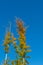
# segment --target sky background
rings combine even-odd
[[[16,28],[15,23],[15,16],[21,18],[24,22],[26,26],[29,25],[29,29],[27,29],[26,38],[27,36],[27,43],[31,46],[32,52],[30,53],[31,57],[31,59],[29,61],[31,62],[30,65],[43,65],[43,0],[0,0],[0,63],[4,61],[5,55],[2,44],[3,44],[2,40],[4,39],[5,31],[6,31],[6,27],[9,26],[9,22],[11,21],[12,25],[12,29],[11,30],[15,35],[16,37],[15,26]],[[13,55],[15,55],[14,52],[15,51],[11,49],[13,49],[11,46],[10,50],[11,52],[10,53],[12,54],[8,55],[12,58],[10,59],[13,59]]]

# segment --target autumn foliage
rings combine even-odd
[[[13,60],[12,59],[12,63],[11,61],[10,64],[9,63],[8,59],[7,57],[4,61],[4,64],[3,65],[24,65],[28,65],[29,63],[26,58],[30,58],[30,56],[27,56],[27,53],[31,52],[30,47],[31,46],[27,46],[26,41],[26,27],[24,25],[23,21],[19,19],[16,19],[17,32],[19,36],[17,37],[19,38],[15,38],[12,34],[12,32],[8,31],[5,36],[4,45],[3,43],[4,46],[5,54],[8,54],[9,52],[9,48],[12,43],[13,45],[13,46],[16,52],[14,53],[17,53],[17,58]],[[20,41],[19,42],[17,45],[16,41]]]

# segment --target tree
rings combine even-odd
[[[7,31],[7,34],[5,36],[4,45],[3,43],[5,52],[6,55],[4,63],[4,65],[9,65],[11,64],[7,64],[9,63],[7,55],[9,52],[9,48],[12,43],[14,47],[14,49],[17,51],[14,53],[17,53],[16,59],[14,60],[12,60],[11,65],[25,65],[29,64],[29,63],[26,59],[26,58],[30,58],[30,56],[27,56],[27,53],[31,52],[30,48],[29,50],[30,46],[27,46],[26,43],[26,28],[28,27],[25,27],[23,22],[21,21],[23,20],[17,19],[16,18],[17,31],[19,36],[17,37],[19,38],[15,38],[10,31]],[[18,43],[18,44],[14,41],[16,40]]]

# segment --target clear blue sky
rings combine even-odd
[[[5,30],[8,25],[9,21],[11,21],[13,26],[11,27],[14,29],[15,29],[14,15],[15,16],[20,17],[25,23],[25,24],[30,26],[28,30],[27,31],[27,43],[28,41],[30,45],[32,50],[31,55],[31,59],[30,60],[31,64],[29,65],[43,65],[43,0],[0,0],[0,64],[2,60],[3,61],[5,55],[3,49],[2,45],[1,47],[2,42],[3,38],[4,40]],[[15,30],[12,30],[14,32],[15,34]],[[12,49],[11,47],[11,51],[13,51]],[[11,53],[14,54],[13,52]],[[11,54],[10,56],[12,56]]]

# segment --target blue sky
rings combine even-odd
[[[26,26],[29,25],[30,26],[28,30],[27,28],[27,34],[26,32],[27,40],[27,44],[29,42],[30,47],[31,46],[32,51],[30,55],[31,55],[31,59],[30,60],[31,64],[29,65],[43,65],[43,1],[41,0],[0,0],[0,64],[2,62],[5,56],[2,45],[3,42],[2,41],[4,38],[6,27],[10,25],[8,24],[10,20],[12,24],[12,32],[16,33],[15,30],[15,19],[14,18],[15,16],[21,18],[24,22],[26,25]],[[14,54],[13,51],[15,51],[11,49],[13,48],[10,49],[12,52],[10,56],[12,59],[12,54]],[[13,31],[13,29],[14,29],[14,30]]]

